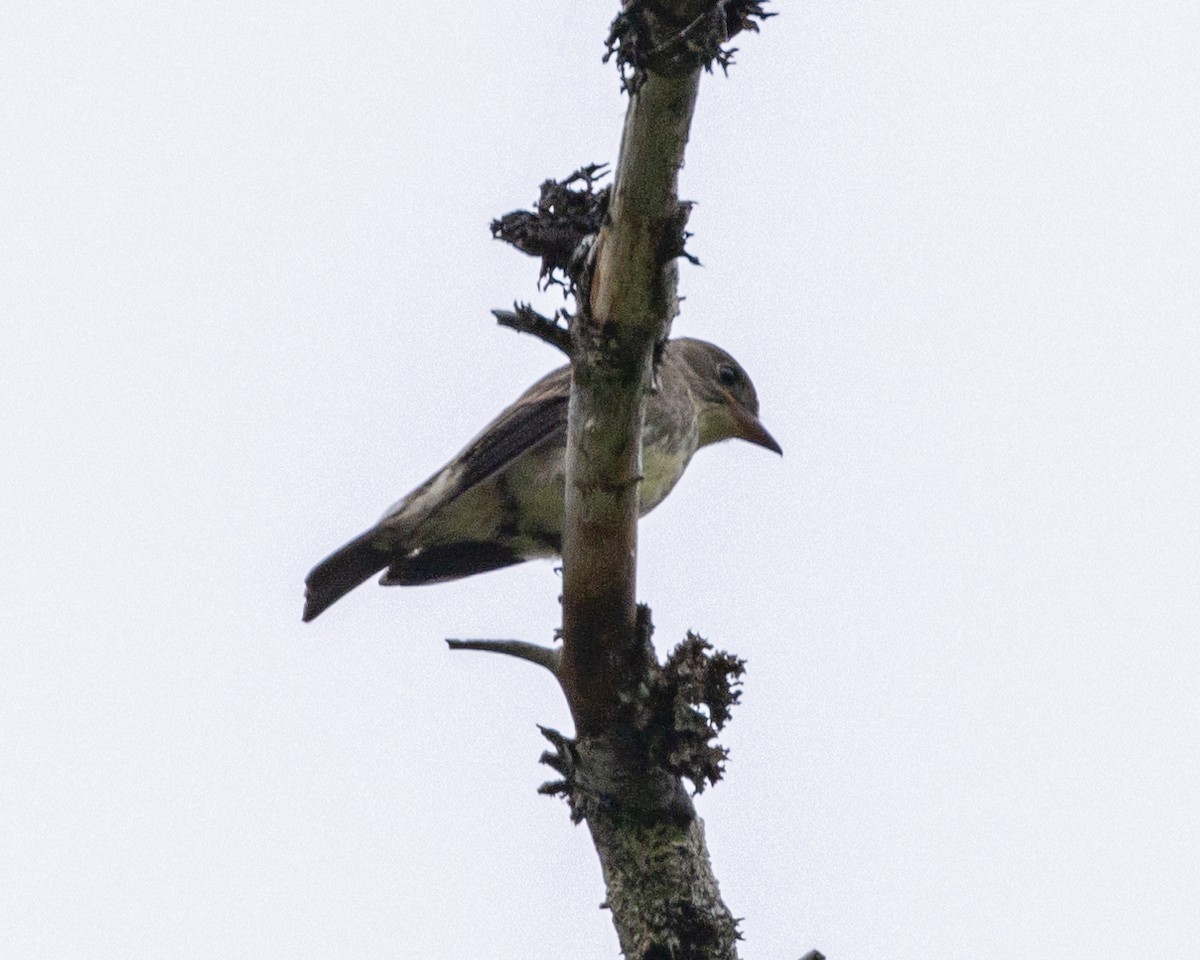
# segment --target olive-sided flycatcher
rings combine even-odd
[[[564,481],[570,370],[566,365],[544,376],[508,407],[443,468],[389,509],[377,524],[320,562],[307,576],[303,621],[311,620],[381,569],[383,585],[417,585],[456,579],[537,558],[560,555],[564,509]],[[753,384],[738,363],[720,347],[694,338],[668,340],[658,370],[658,389],[648,395],[644,415],[639,513],[644,516],[669,494],[699,447],[737,437],[779,453],[781,448],[758,420],[758,400]]]

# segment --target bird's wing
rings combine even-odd
[[[421,514],[421,506],[434,502],[440,510],[468,490],[504,469],[523,453],[552,437],[556,432],[565,433],[570,382],[569,367],[562,367],[543,377],[482,430],[450,463],[386,512],[380,522],[381,527],[401,528]]]
[[[462,467],[454,497],[502,470],[516,458],[556,433],[566,429],[570,381],[568,368],[560,368],[533,385],[515,402],[486,427],[455,459]]]

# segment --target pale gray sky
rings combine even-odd
[[[493,325],[488,310],[534,294],[535,264],[489,239],[489,218],[533,201],[541,179],[614,157],[624,108],[613,69],[598,62],[612,4],[309,3],[218,2],[9,4],[0,15],[0,421],[6,573],[0,584],[0,941],[14,960],[93,958],[609,958],[617,955],[593,850],[562,804],[538,796],[539,723],[567,727],[566,709],[549,677],[526,665],[444,650],[444,636],[548,638],[557,622],[558,580],[546,562],[429,589],[360,589],[309,626],[299,622],[304,572],[436,468],[558,356]],[[734,750],[727,782],[699,799],[723,892],[744,923],[746,960],[788,960],[816,945],[836,960],[1200,955],[1200,518],[1200,7],[1192,3],[943,3],[785,3],[760,37],[746,36],[730,80],[706,77],[683,185],[703,269],[683,266],[684,310],[675,331],[719,341],[752,372],[784,459],[738,443],[702,451],[675,494],[642,525],[641,596],[652,604],[663,648],[691,627],[750,660],[744,701],[725,740]]]

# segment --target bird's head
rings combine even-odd
[[[708,342],[690,338],[677,338],[667,343],[668,357],[679,361],[687,376],[689,387],[696,405],[699,430],[699,442],[701,446],[732,438],[739,438],[781,454],[781,448],[758,418],[759,404],[753,383],[738,362],[724,350]]]

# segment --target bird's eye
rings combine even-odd
[[[723,364],[718,367],[718,378],[721,384],[728,386],[734,386],[740,379],[738,371],[732,366],[728,364]]]

